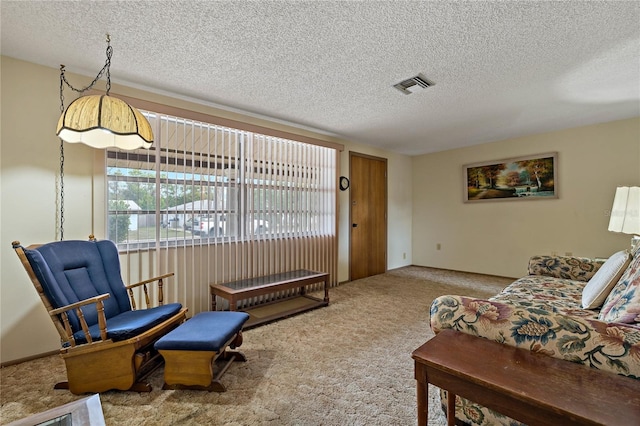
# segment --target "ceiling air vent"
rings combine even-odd
[[[428,80],[419,73],[417,76],[407,79],[398,83],[393,86],[404,94],[408,95],[418,90],[427,88],[436,84]]]

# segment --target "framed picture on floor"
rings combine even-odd
[[[99,394],[96,394],[62,405],[40,413],[34,414],[23,419],[8,424],[7,426],[71,426],[80,425],[105,426],[105,422]]]
[[[477,202],[503,200],[519,200],[552,199],[558,198],[557,176],[558,158],[557,152],[528,156],[463,165],[464,185],[464,202]]]

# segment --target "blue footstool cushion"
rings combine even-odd
[[[179,350],[202,351],[221,351],[233,336],[241,330],[244,324],[249,318],[249,314],[243,312],[219,311],[214,312],[204,312],[197,314],[169,333],[164,336],[156,342],[154,346],[156,350]]]

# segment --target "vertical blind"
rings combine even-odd
[[[254,277],[297,269],[308,269],[328,272],[334,285],[337,279],[337,220],[336,189],[338,153],[336,149],[143,110],[154,129],[155,142],[152,148],[129,151],[108,149],[106,159],[108,237],[118,244],[125,279],[132,282],[167,272],[176,272],[175,280],[165,287],[165,298],[182,302],[194,313],[209,309],[209,284]]]

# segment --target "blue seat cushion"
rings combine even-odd
[[[249,318],[249,314],[242,312],[220,311],[213,312],[203,312],[196,315],[157,341],[153,347],[158,350],[220,351],[235,334],[239,332],[244,324]]]
[[[173,303],[145,309],[127,311],[107,319],[107,337],[115,341],[125,340],[136,336],[152,328],[177,314],[182,308],[181,304],[177,303]],[[92,339],[96,340],[100,338],[100,332],[98,323],[89,327],[90,334]],[[87,343],[83,330],[73,333],[77,344]]]

